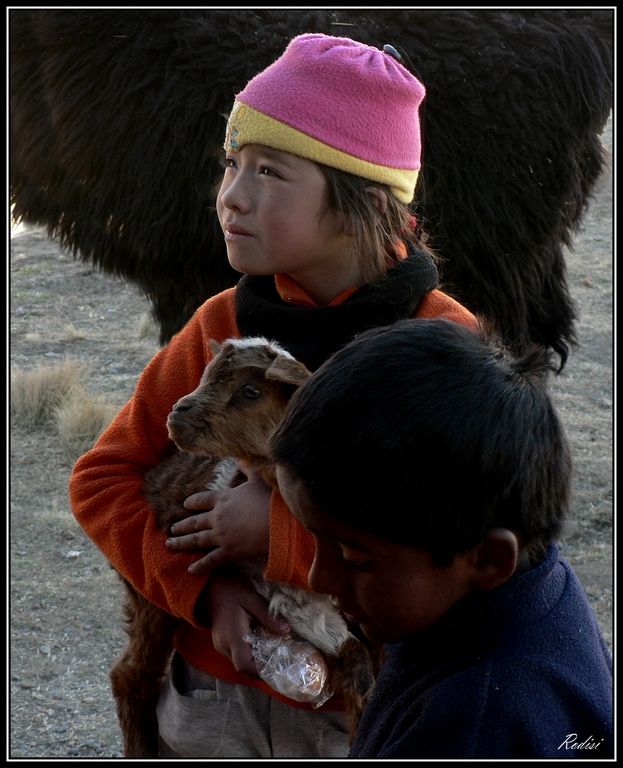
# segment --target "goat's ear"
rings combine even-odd
[[[208,342],[210,348],[212,352],[215,357],[218,355],[221,350],[223,345],[214,339],[210,338]]]
[[[304,364],[292,358],[278,356],[272,363],[265,373],[265,378],[269,380],[275,380],[290,384],[297,386],[301,385],[311,374]]]

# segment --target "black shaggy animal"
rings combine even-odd
[[[532,342],[553,348],[563,364],[574,341],[575,310],[567,289],[563,247],[570,244],[605,161],[599,139],[613,103],[613,10],[291,10],[93,10],[10,10],[11,199],[15,218],[44,225],[80,258],[136,283],[151,300],[164,344],[207,297],[237,281],[227,263],[222,235],[212,206],[221,173],[219,160],[227,112],[235,94],[256,73],[278,57],[293,36],[306,31],[343,35],[380,47],[389,42],[406,53],[428,90],[423,117],[423,166],[415,210],[442,259],[442,287],[495,326],[513,350]]]

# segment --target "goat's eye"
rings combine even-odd
[[[244,396],[248,399],[258,399],[261,395],[261,391],[257,388],[248,384],[243,387],[243,392]]]

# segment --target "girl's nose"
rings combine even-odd
[[[233,179],[228,180],[224,180],[219,193],[219,198],[222,205],[229,210],[233,210],[241,212],[247,212],[250,207],[250,199],[245,180],[242,178],[242,174],[238,173]]]

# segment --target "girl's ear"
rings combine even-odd
[[[373,204],[374,204],[380,214],[384,214],[386,212],[388,204],[388,199],[385,191],[377,187],[370,186],[366,188],[366,192],[371,196]]]
[[[492,590],[505,582],[514,574],[517,567],[519,552],[519,545],[517,537],[510,529],[497,528],[489,531],[483,540],[474,550],[472,581],[473,586],[477,589],[486,590]]]
[[[378,187],[370,186],[366,188],[366,192],[370,197],[372,202],[379,214],[383,214],[387,211],[388,200],[386,192]],[[344,216],[344,223],[343,225],[345,234],[350,237],[355,237],[357,233],[354,224],[353,226],[352,214],[345,213]]]

